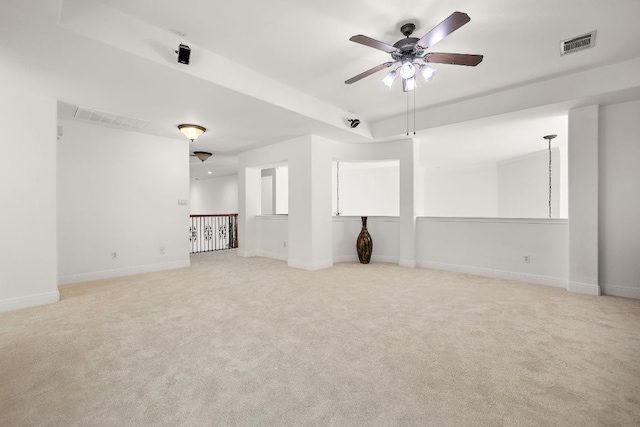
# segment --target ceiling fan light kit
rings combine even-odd
[[[427,50],[445,37],[470,21],[469,17],[466,13],[454,12],[420,39],[411,36],[416,26],[412,23],[405,23],[400,29],[405,38],[398,41],[393,45],[382,42],[363,35],[354,35],[348,40],[383,51],[391,55],[392,61],[381,64],[345,81],[346,84],[351,84],[392,65],[400,62],[400,67],[390,72],[382,79],[381,84],[390,89],[395,79],[398,69],[403,80],[403,92],[413,91],[417,86],[415,79],[416,66],[424,78],[428,83],[435,75],[437,71],[427,63],[436,63],[456,65],[475,66],[482,62],[483,56],[477,55],[450,53],[439,53],[427,52]]]
[[[405,92],[409,92],[415,90],[417,87],[417,85],[415,77],[413,77],[409,78],[403,79],[403,91]]]
[[[402,66],[400,68],[400,74],[403,79],[408,79],[412,78],[415,74],[415,68],[412,62],[411,63],[412,59],[406,58],[408,59],[403,60]]]
[[[395,80],[397,72],[396,70],[393,70],[387,74],[381,81],[381,84],[385,87],[389,89],[391,88]]]
[[[436,69],[426,64],[424,64],[420,66],[420,70],[419,70],[426,82],[428,82],[433,79],[437,73]]]

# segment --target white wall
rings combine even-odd
[[[238,207],[238,179],[236,175],[217,177],[206,179],[190,180],[190,198],[189,202],[190,208],[190,214],[206,215],[207,214],[222,214],[237,213]]]
[[[599,230],[599,267],[600,283],[605,294],[640,298],[640,114],[640,101],[608,106],[600,108],[600,155],[599,159],[600,175]]]
[[[496,164],[490,164],[466,168],[444,169],[438,170],[430,169],[422,171],[421,186],[423,205],[418,207],[418,216],[455,217],[498,217],[498,181]]]
[[[351,216],[399,216],[400,185],[399,178],[399,162],[394,160],[379,162],[339,162],[339,203],[340,215]],[[332,212],[337,212],[338,179],[337,172],[337,163],[335,160],[332,164]]]
[[[256,255],[265,257],[278,259],[286,261],[288,258],[288,215],[267,215],[256,217],[256,226],[257,246]]]
[[[59,268],[60,284],[65,284],[185,266],[189,266],[189,210],[187,205],[180,205],[177,200],[187,200],[189,193],[189,166],[188,145],[185,141],[169,139],[82,123],[62,120],[64,135],[59,142],[58,161],[58,210]],[[112,252],[117,252],[117,259],[112,259]],[[164,254],[160,254],[160,248],[164,248]]]
[[[576,108],[569,111],[569,194],[569,251],[570,257],[568,291],[593,295],[601,295],[601,289],[599,283],[599,238],[598,234],[599,214],[599,105],[589,105],[582,107]]]
[[[55,100],[31,94],[28,84],[22,84],[14,77],[0,89],[0,123],[2,130],[0,134],[0,217],[0,312],[59,301],[57,283],[56,196],[56,160],[57,108]]]
[[[498,216],[508,218],[549,218],[549,154],[547,149],[502,161],[497,163],[498,179]],[[563,217],[560,211],[560,194],[566,194],[566,189],[560,189],[560,173],[562,161],[560,151],[558,147],[552,147],[552,171],[551,218],[558,218]],[[563,215],[566,219],[566,211]]]
[[[528,219],[443,218],[419,218],[417,226],[417,262],[420,267],[439,269],[562,287],[566,287],[568,276],[568,220]],[[530,257],[528,263],[523,262],[525,255]]]

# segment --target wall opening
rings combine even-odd
[[[371,161],[358,162],[334,160],[332,164],[332,211],[334,216],[399,216],[399,198],[400,190],[399,167],[399,160]]]

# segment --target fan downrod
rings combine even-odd
[[[409,37],[414,31],[416,27],[415,24],[411,23],[407,23],[403,25],[402,25],[400,29],[401,33],[407,37]]]

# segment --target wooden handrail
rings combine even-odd
[[[233,216],[237,217],[239,215],[236,213],[234,214],[193,214],[189,216],[192,217],[216,217],[229,216]]]

